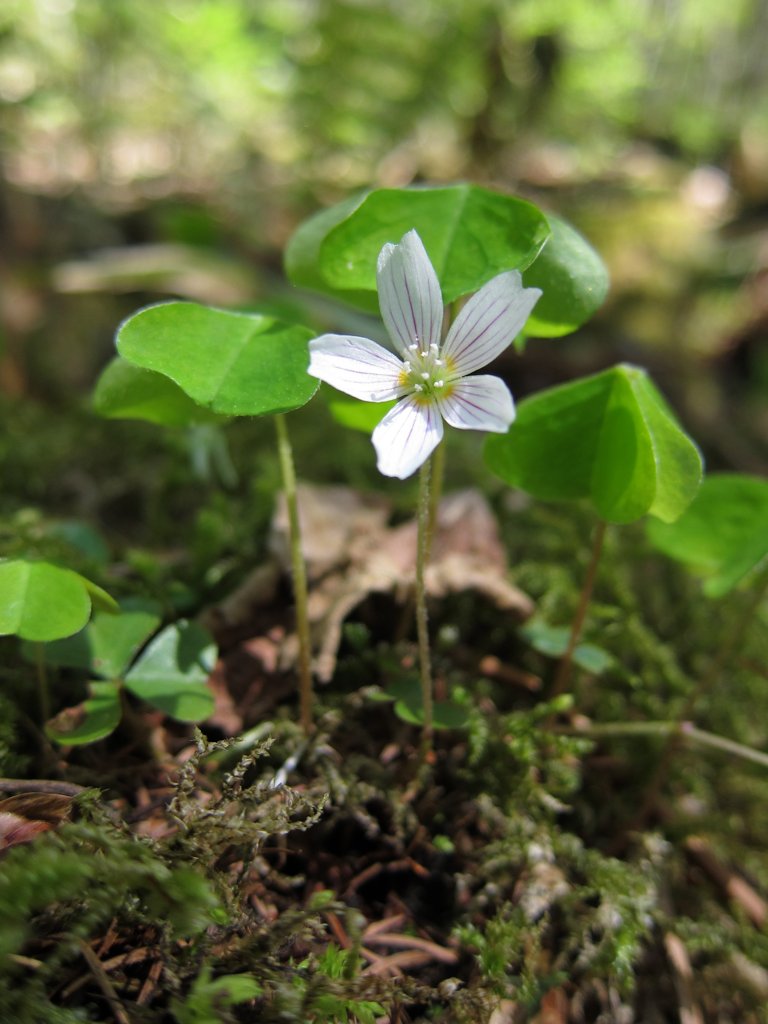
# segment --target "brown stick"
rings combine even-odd
[[[44,793],[75,797],[86,791],[87,787],[56,780],[27,780],[0,778],[0,792],[35,793]]]
[[[757,929],[762,929],[768,919],[768,905],[746,880],[722,863],[715,855],[705,840],[700,837],[691,836],[686,839],[684,846],[686,852],[726,894],[728,898],[741,906],[752,923]]]
[[[85,941],[80,940],[78,944],[86,961],[110,1006],[117,1024],[132,1024],[122,1004],[112,983],[103,967],[102,963],[90,947]]]

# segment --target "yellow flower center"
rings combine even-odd
[[[404,360],[398,383],[425,402],[431,402],[437,398],[449,395],[453,389],[452,382],[455,372],[451,359],[441,357],[439,348],[435,343],[427,347],[415,343],[410,345],[408,357]]]

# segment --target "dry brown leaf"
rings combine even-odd
[[[411,598],[415,574],[417,531],[415,519],[390,528],[391,505],[381,497],[363,495],[346,487],[323,487],[301,484],[298,490],[302,547],[310,583],[309,616],[318,646],[314,669],[319,681],[328,682],[333,675],[344,622],[351,612],[372,594],[387,594],[403,605]],[[438,599],[462,591],[476,591],[501,609],[525,620],[534,611],[531,599],[508,581],[506,557],[493,512],[480,491],[465,490],[447,496],[440,502],[425,580],[428,596]],[[291,572],[286,502],[280,499],[273,520],[270,545],[275,561],[257,568],[239,589],[203,618],[209,626],[246,624],[256,607],[263,607],[275,599],[279,574]],[[296,635],[287,635],[276,648],[259,635],[248,642],[268,672],[272,661],[277,671],[293,667],[297,652]]]
[[[386,524],[388,510],[381,501],[371,502],[344,488],[314,488],[302,487],[305,530],[302,537],[310,578],[317,581],[310,594],[310,617],[321,640],[315,666],[319,680],[328,681],[333,675],[343,624],[348,615],[372,593],[387,593],[402,603],[410,598],[415,574],[417,531],[415,520],[390,528]],[[435,599],[460,591],[476,590],[502,609],[526,619],[533,611],[532,600],[507,581],[507,565],[495,518],[485,498],[476,490],[466,490],[447,496],[440,502],[425,580],[428,594]],[[275,523],[276,538],[285,527],[284,513],[278,513]],[[276,550],[285,550],[285,536],[274,545]]]

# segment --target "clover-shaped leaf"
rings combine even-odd
[[[420,681],[412,676],[394,680],[384,691],[375,691],[369,695],[371,700],[382,703],[392,702],[395,713],[402,721],[414,725],[424,725],[424,714]],[[467,707],[457,702],[450,700],[436,700],[433,706],[433,728],[438,729],[459,729],[466,728],[468,721]]]
[[[127,362],[171,379],[196,403],[216,413],[235,416],[251,416],[285,412],[305,405],[317,390],[318,382],[307,374],[309,341],[313,331],[300,325],[288,324],[260,314],[229,312],[189,302],[169,302],[142,309],[123,323],[117,333],[117,350]]]
[[[119,613],[114,615],[96,614],[87,627],[75,635],[46,645],[43,656],[47,664],[86,670],[101,678],[113,680],[123,678],[137,653],[157,629],[161,621],[160,607],[154,602],[139,600],[128,600],[120,606]],[[28,658],[34,656],[26,644],[23,649]]]
[[[45,728],[51,739],[69,745],[94,742],[112,732],[121,719],[121,692],[124,688],[149,704],[182,721],[200,721],[212,713],[214,701],[206,682],[217,652],[209,634],[202,627],[183,621],[168,626],[148,643],[161,621],[159,609],[153,602],[127,601],[119,615],[98,614],[79,634],[45,646],[43,656],[48,664],[82,669],[94,677],[89,684],[90,697],[80,705],[60,712]],[[31,660],[36,653],[26,644],[23,651]]]
[[[207,632],[195,623],[181,621],[169,626],[153,639],[138,660],[125,676],[125,687],[146,702],[182,721],[200,721],[211,713],[214,705],[213,696],[206,684],[216,656],[216,648]]]
[[[378,255],[386,242],[397,242],[414,228],[421,238],[438,275],[444,301],[448,303],[479,288],[501,272],[530,266],[550,233],[546,218],[536,206],[523,200],[472,185],[377,190],[317,214],[299,228],[286,249],[286,268],[289,278],[296,284],[329,294],[369,311],[378,312],[376,273]]]
[[[120,699],[120,686],[118,682],[93,680],[89,684],[90,697],[81,704],[65,709],[46,724],[45,731],[48,738],[60,744],[73,745],[89,744],[104,738],[113,732],[120,722],[122,711]]]
[[[647,529],[649,540],[663,553],[688,565],[705,576],[703,590],[709,597],[720,597],[730,591],[749,573],[762,564],[768,555],[768,481],[754,476],[731,473],[707,475],[692,503],[675,524],[648,522]]]
[[[194,424],[222,421],[222,417],[208,410],[195,402],[168,376],[136,366],[117,355],[104,369],[96,384],[93,396],[93,408],[101,416],[112,419],[135,419],[166,426],[186,426]]]
[[[565,654],[568,648],[572,629],[568,627],[552,626],[540,619],[533,619],[526,623],[520,631],[534,649],[548,657],[559,658]],[[606,671],[615,664],[615,660],[609,652],[594,644],[588,643],[578,643],[573,651],[572,661],[590,674],[599,675]]]
[[[603,303],[609,288],[608,272],[600,257],[588,242],[567,222],[551,214],[547,214],[551,233],[535,262],[522,274],[526,287],[539,287],[543,293],[528,321],[524,333],[534,337],[558,337],[569,333],[588,320]]]
[[[46,562],[15,559],[0,562],[0,635],[17,635],[26,640],[45,643],[77,633],[88,621],[94,604],[110,610],[116,610],[117,605],[107,593],[89,580],[75,572]]]
[[[623,364],[592,376],[541,392],[519,403],[516,419],[507,434],[489,437],[484,452],[488,466],[504,481],[542,500],[590,500],[598,515],[607,522],[628,523],[649,514],[668,522],[677,518],[693,499],[702,477],[701,457],[695,445],[679,426],[664,401],[643,369]]]

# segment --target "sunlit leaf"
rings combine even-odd
[[[288,274],[294,282],[336,296],[370,311],[377,311],[376,268],[379,253],[385,242],[398,242],[410,229],[418,230],[440,280],[443,297],[446,303],[473,292],[502,271],[528,267],[535,258],[550,233],[545,216],[533,205],[518,198],[465,184],[439,188],[381,189],[370,193],[361,200],[347,201],[341,211],[335,206],[304,225],[289,245]],[[362,302],[356,292],[366,296]]]
[[[558,217],[547,214],[551,234],[535,261],[523,274],[524,284],[528,287],[539,287],[543,292],[526,324],[525,334],[535,337],[555,337],[570,333],[590,318],[605,300],[609,286],[608,271],[598,254],[586,240],[570,225]]]
[[[15,634],[29,641],[46,642],[75,634],[84,627],[91,613],[92,601],[96,600],[110,607],[116,607],[114,601],[106,592],[75,572],[44,562],[33,562],[20,559],[0,562],[0,635]]]
[[[165,426],[184,426],[204,422],[218,422],[223,418],[196,403],[168,376],[133,365],[117,355],[106,367],[97,381],[93,396],[93,407],[98,414],[106,418],[142,420]]]
[[[81,704],[71,708],[67,708],[46,724],[45,732],[50,739],[60,744],[73,745],[87,744],[98,741],[113,732],[119,723],[121,716],[120,685],[114,682],[94,681],[89,685],[91,696]]]
[[[705,574],[704,590],[709,596],[719,597],[731,590],[750,572],[761,564],[768,555],[768,480],[740,474],[713,474],[705,478],[697,495],[687,510],[674,524],[648,523],[648,535],[652,543],[664,553]]]
[[[121,356],[132,364],[167,376],[198,404],[221,414],[251,416],[288,411],[307,404],[320,383],[306,372],[309,363],[308,344],[314,333],[306,327],[282,323],[268,316],[224,311],[192,303],[172,302],[145,308],[126,320],[118,330],[117,345]]]
[[[119,607],[116,601],[102,588],[85,577],[81,577],[85,587],[89,594],[94,609],[104,611],[112,614],[117,613]]]
[[[621,364],[596,375],[545,391],[520,402],[516,420],[507,434],[489,437],[485,450],[487,465],[506,482],[542,500],[590,500],[599,516],[608,522],[627,523],[649,514],[671,522],[683,512],[697,491],[702,473],[700,452],[679,425],[643,369]]]
[[[125,687],[146,702],[183,721],[201,721],[213,711],[213,696],[206,684],[216,656],[216,648],[209,634],[196,624],[181,621],[166,628],[150,643],[125,677]]]

